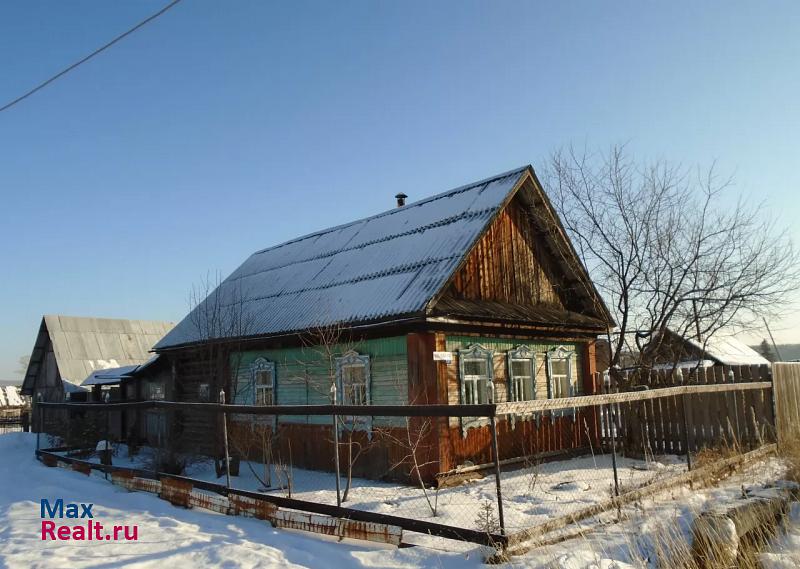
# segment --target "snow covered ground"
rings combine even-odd
[[[366,568],[431,567],[447,569],[477,567],[481,564],[480,549],[471,547],[467,552],[454,553],[418,548],[399,549],[352,542],[341,543],[303,533],[274,529],[262,521],[174,507],[150,494],[126,491],[105,481],[101,475],[86,476],[69,470],[45,467],[34,459],[35,435],[20,433],[0,434],[0,568],[103,568],[121,567],[158,568],[206,567],[232,569],[263,567]],[[104,524],[138,525],[138,541],[41,541],[40,499],[60,497],[67,502],[93,503],[94,519]],[[63,520],[71,525],[83,524],[86,520]]]
[[[533,527],[552,519],[609,499],[613,489],[613,469],[610,455],[598,455],[524,466],[503,472],[501,481],[506,527],[509,532]],[[489,473],[485,478],[469,481],[455,487],[428,491],[426,497],[421,488],[355,478],[345,505],[351,508],[415,519],[420,519],[467,529],[486,529],[478,525],[479,512],[484,505],[489,504],[496,518],[496,489],[494,477]],[[686,471],[685,463],[676,456],[665,456],[649,461],[618,457],[618,476],[623,491],[644,485],[658,478],[673,476]],[[291,497],[315,503],[336,505],[335,476],[330,473],[293,468],[291,473],[292,481]],[[240,489],[266,492],[288,496],[287,472],[273,468],[269,477],[265,474],[263,464],[242,462],[238,476],[230,478],[232,486]],[[113,464],[145,469],[153,462],[146,448],[133,458],[127,458],[126,447],[117,446]],[[201,480],[225,484],[225,477],[217,478],[212,461],[193,463],[187,470],[187,475]],[[407,534],[407,542],[440,546],[441,540],[422,535]],[[464,548],[461,544],[447,544],[447,547]],[[268,478],[273,486],[266,488],[264,483]]]
[[[401,549],[352,541],[339,542],[307,533],[273,529],[263,521],[178,508],[147,493],[130,492],[106,482],[98,472],[89,477],[69,470],[44,467],[33,458],[35,435],[20,433],[0,435],[0,569],[36,567],[105,568],[118,567],[204,567],[234,569],[254,567],[395,568],[407,567],[468,568],[481,566],[484,552],[481,548],[441,539],[427,546]],[[679,488],[654,500],[644,501],[623,509],[621,523],[610,523],[614,513],[586,528],[592,530],[585,536],[535,550],[511,560],[508,566],[543,569],[628,569],[657,566],[659,541],[667,531],[686,536],[693,517],[709,505],[739,498],[742,492],[758,491],[781,475],[781,466],[777,460],[758,465],[724,483],[721,487],[699,491]],[[138,525],[138,541],[41,541],[40,499],[60,497],[69,502],[94,503],[94,519],[104,524]],[[776,543],[776,564],[769,569],[796,566],[785,550],[800,547],[800,531],[786,537],[786,545]],[[581,484],[567,491],[587,492]],[[215,476],[200,465],[197,473]],[[63,520],[73,526],[83,520]],[[391,496],[390,484],[383,491]]]

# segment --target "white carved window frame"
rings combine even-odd
[[[531,401],[537,399],[536,384],[536,358],[534,350],[525,345],[521,345],[507,352],[508,401]],[[530,371],[530,375],[519,375],[515,373],[515,363],[523,362],[529,366]],[[532,417],[539,418],[540,413],[518,413],[512,416],[512,421],[516,418],[528,419]]]
[[[277,405],[277,393],[276,366],[275,362],[263,357],[258,357],[250,364],[250,374],[253,392],[253,406]],[[269,373],[270,380],[267,384],[259,382],[259,376]],[[277,424],[277,415],[267,416],[268,422],[272,424],[274,428]],[[253,415],[253,420],[258,422],[259,416]]]
[[[336,359],[337,403],[343,405],[371,405],[371,382],[370,355],[360,354],[354,350],[349,350]],[[371,438],[372,426],[372,417],[366,416],[345,416],[339,416],[340,426],[355,430],[366,430]],[[357,384],[348,384],[348,378],[347,371],[356,368],[363,369],[362,381]]]
[[[558,346],[549,350],[546,355],[547,363],[547,373],[548,399],[559,398],[572,397],[577,394],[577,378],[575,372],[575,366],[576,354],[574,348],[562,346]],[[575,420],[576,418],[576,407],[569,410],[556,410],[551,412],[553,417],[559,417],[569,415]],[[566,373],[554,373],[553,364],[563,362],[566,366]],[[564,383],[566,381],[566,390]]]
[[[472,344],[466,348],[458,350],[459,362],[460,403],[465,404],[483,404],[488,403],[488,384],[493,381],[493,365],[494,351],[486,348],[480,344]],[[488,417],[461,417],[462,434],[466,436],[467,429],[488,424]],[[480,363],[485,365],[485,374],[475,374],[467,373],[467,363]]]

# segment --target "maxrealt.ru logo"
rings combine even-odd
[[[93,510],[94,504],[90,503],[65,503],[61,497],[51,503],[48,499],[41,499],[40,515],[42,519],[41,534],[41,540],[110,541],[138,541],[138,525],[112,525],[107,532],[104,525],[94,520]],[[71,525],[66,523],[60,524],[53,521],[54,519],[85,520],[85,523]]]

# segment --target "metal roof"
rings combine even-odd
[[[150,351],[156,342],[174,327],[173,322],[77,317],[58,315],[44,315],[23,384],[23,393],[29,394],[33,388],[33,381],[46,354],[48,340],[51,342],[58,370],[62,380],[77,386],[90,374],[96,370],[143,364],[152,357]]]
[[[156,345],[154,349],[163,349],[231,335],[230,330],[239,329],[237,336],[257,336],[301,331],[324,326],[386,320],[420,312],[446,282],[487,226],[531,169],[526,166],[360,220],[321,231],[254,253],[197,307]],[[221,314],[220,324],[208,330],[204,314]]]
[[[770,365],[769,361],[743,342],[731,335],[710,336],[704,343],[691,338],[687,338],[686,342],[712,359],[721,364],[730,366],[743,365]]]

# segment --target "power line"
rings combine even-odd
[[[94,51],[33,88],[0,108],[0,113],[19,103],[63,76],[94,57],[157,18],[179,3],[182,0],[173,0],[160,10],[140,22],[131,28]]]

